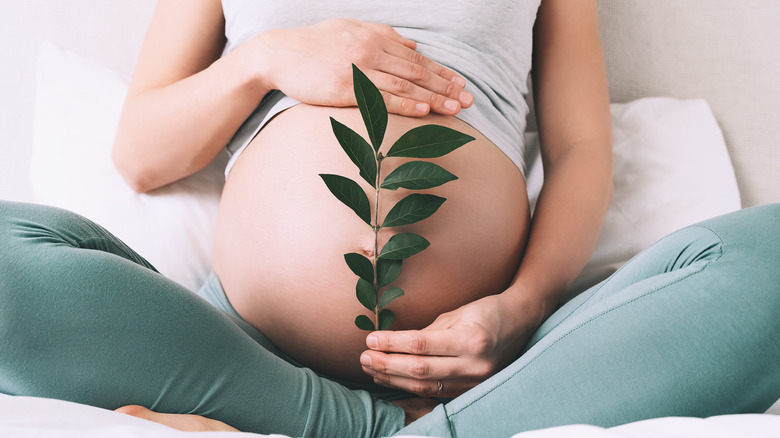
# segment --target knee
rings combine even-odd
[[[775,203],[771,204],[766,204],[747,208],[742,211],[749,215],[755,220],[763,224],[764,229],[770,230],[776,227],[780,222],[780,203]]]
[[[768,204],[744,209],[738,212],[730,219],[729,226],[723,233],[726,237],[724,250],[733,252],[729,259],[734,266],[731,274],[740,279],[744,293],[748,293],[748,288],[757,291],[772,291],[764,298],[777,303],[780,298],[780,247],[780,204]]]
[[[64,244],[68,246],[79,246],[81,241],[96,234],[97,226],[83,217],[75,213],[55,207],[33,204],[6,202],[0,202],[0,240],[5,244],[6,248],[13,247],[28,255],[34,252],[38,246],[47,246],[44,244]]]
[[[0,235],[5,239],[9,239],[29,237],[35,235],[34,230],[53,229],[68,227],[70,222],[74,222],[72,216],[78,216],[65,210],[43,205],[20,203],[4,201],[0,201]]]
[[[769,204],[753,207],[743,210],[749,216],[739,225],[743,234],[749,235],[749,240],[757,246],[763,248],[769,253],[775,255],[770,259],[776,263],[780,260],[780,203],[776,204]]]
[[[63,256],[61,249],[68,246],[74,246],[68,240],[68,236],[72,235],[76,215],[60,209],[31,204],[0,202],[0,241],[3,245],[0,255],[0,298],[3,309],[13,307],[12,303],[21,304],[28,300],[26,293],[32,285],[39,284],[47,277],[54,283],[63,279],[57,277],[49,262]]]
[[[24,237],[19,231],[20,225],[24,223],[23,219],[25,216],[22,212],[25,208],[24,204],[13,203],[5,201],[0,201],[0,240],[3,244],[3,248],[0,252],[0,265],[2,270],[3,278],[7,277],[8,271],[14,262],[19,257],[19,253],[22,248],[21,241]]]
[[[776,204],[768,204],[750,207],[703,222],[704,227],[712,230],[727,244],[731,243],[744,246],[748,248],[777,248],[779,256],[780,253],[780,207],[780,203]]]
[[[17,222],[17,216],[18,204],[0,200],[0,239],[5,242],[10,238],[12,230]]]
[[[780,203],[772,203],[770,204],[766,204],[749,207],[744,208],[741,212],[751,216],[775,223],[780,223]]]
[[[768,218],[768,220],[772,222],[775,226],[780,225],[780,203],[775,203],[773,204],[769,204],[757,207],[756,208],[765,210],[765,214]]]

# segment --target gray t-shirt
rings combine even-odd
[[[528,77],[531,67],[532,31],[540,0],[452,0],[447,2],[398,0],[391,1],[357,0],[324,1],[300,0],[221,0],[226,21],[227,53],[261,32],[271,29],[312,25],[330,18],[343,17],[390,25],[403,36],[416,42],[420,53],[462,75],[467,81],[466,89],[474,95],[475,101],[472,107],[461,111],[457,117],[477,129],[497,146],[523,171],[523,137],[528,109],[525,99],[528,93]]]

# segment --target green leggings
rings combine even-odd
[[[126,404],[139,404],[161,412],[193,413],[220,420],[246,431],[325,437],[389,436],[397,433],[441,436],[498,437],[538,428],[576,423],[610,426],[658,416],[706,416],[729,413],[764,412],[780,395],[780,204],[750,208],[678,231],[646,250],[605,281],[568,302],[539,329],[524,352],[513,364],[473,389],[403,429],[403,411],[363,390],[351,389],[284,360],[264,337],[239,318],[216,309],[207,301],[157,273],[146,261],[102,228],[77,215],[54,208],[0,201],[0,393],[57,398],[113,409]]]

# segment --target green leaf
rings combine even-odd
[[[358,107],[360,111],[370,139],[375,151],[379,150],[385,133],[388,120],[388,115],[385,103],[381,94],[375,85],[370,81],[366,75],[353,64],[353,78],[354,90]]]
[[[362,255],[357,253],[349,253],[344,255],[345,260],[352,272],[368,282],[373,284],[374,278],[374,272],[373,265],[369,259]]]
[[[378,330],[387,330],[393,323],[395,319],[395,316],[393,312],[387,309],[383,309],[379,314],[378,319]]]
[[[402,264],[402,259],[379,259],[377,262],[377,275],[379,282],[379,287],[383,287],[390,284],[397,279],[401,272]]]
[[[381,188],[385,189],[394,190],[401,188],[413,190],[423,190],[436,187],[458,178],[440,166],[426,161],[412,161],[399,166],[388,175],[381,184]]]
[[[387,214],[382,224],[382,228],[407,225],[418,222],[427,218],[437,211],[440,206],[447,200],[444,198],[429,194],[418,194],[414,193],[404,198],[395,205]]]
[[[378,259],[402,259],[410,257],[420,252],[429,246],[430,244],[426,239],[421,236],[411,233],[401,233],[392,236],[384,246]]]
[[[390,287],[382,293],[381,298],[379,302],[379,308],[383,308],[390,304],[394,300],[404,295],[404,291],[397,287]]]
[[[369,331],[374,331],[375,329],[374,323],[372,322],[370,318],[365,315],[358,315],[355,320],[355,325],[362,330]]]
[[[424,125],[412,129],[407,132],[397,140],[385,156],[392,157],[433,158],[440,157],[449,153],[463,145],[475,139],[474,138],[447,127],[438,125]]]
[[[360,175],[372,187],[376,187],[377,166],[376,157],[374,151],[364,138],[348,127],[330,117],[333,132],[342,148],[360,171]]]
[[[377,292],[372,283],[368,282],[362,278],[359,278],[356,287],[356,295],[359,301],[364,307],[373,312],[376,308],[377,298]]]
[[[368,198],[362,188],[355,182],[350,179],[338,175],[324,174],[319,174],[333,195],[357,214],[367,224],[371,225],[371,210]]]

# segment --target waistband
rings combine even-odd
[[[235,162],[243,151],[265,125],[276,115],[300,102],[287,96],[279,90],[273,90],[266,94],[253,112],[244,122],[239,128],[226,147],[230,157],[225,170],[225,177],[227,177]]]
[[[218,309],[231,316],[243,320],[228,300],[220,281],[216,274],[212,271],[207,278],[205,282],[196,293]]]

